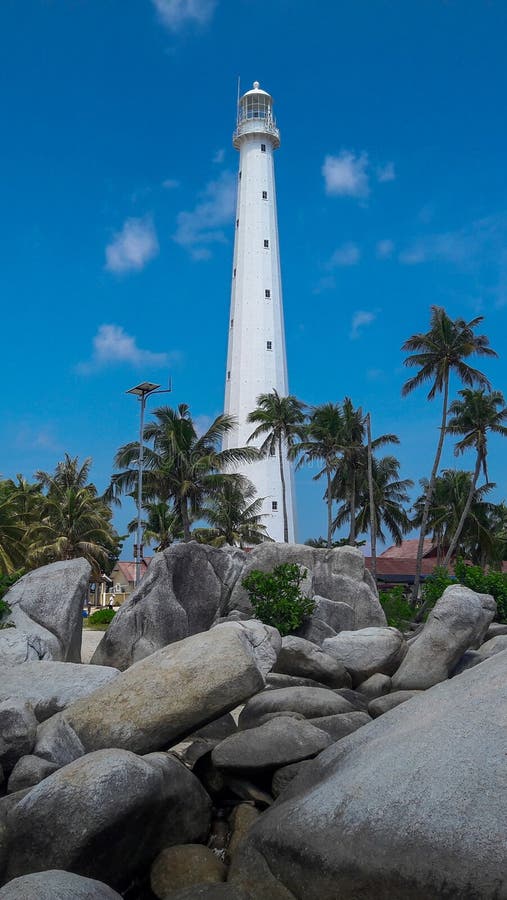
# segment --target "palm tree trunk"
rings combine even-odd
[[[480,451],[478,449],[475,468],[469,493],[456,530],[446,554],[443,564],[445,568],[449,565],[455,549],[457,545],[465,524],[473,499],[476,488],[477,481],[479,476],[482,460]]]
[[[288,520],[286,498],[286,487],[283,467],[282,444],[281,434],[278,438],[278,447],[279,459],[280,475],[282,491],[282,503],[284,527],[284,542],[289,544],[288,527]]]
[[[355,518],[356,504],[356,478],[355,473],[352,476],[350,496],[349,500],[350,506],[350,526],[348,542],[351,545],[355,544],[356,536],[356,522]]]
[[[424,550],[424,541],[426,534],[428,520],[431,501],[434,489],[435,482],[440,462],[445,435],[447,416],[447,412],[449,385],[449,372],[447,371],[445,378],[440,434],[436,453],[430,478],[428,485],[422,517],[421,524],[416,561],[416,567],[411,600],[413,607],[417,604],[422,567],[422,562]]]
[[[332,503],[331,480],[331,471],[328,465],[326,465],[327,491],[326,495],[327,499],[328,528],[327,539],[327,547],[331,549],[332,541]]]
[[[180,511],[182,524],[183,528],[184,542],[189,542],[191,539],[190,523],[189,519],[187,502],[186,498],[181,499]]]
[[[371,421],[369,412],[366,417],[367,433],[367,451],[368,473],[369,502],[370,508],[370,532],[371,554],[371,573],[376,584],[377,571],[376,573],[376,537],[377,533],[376,522],[376,513],[374,497],[373,480],[372,451],[371,428]]]

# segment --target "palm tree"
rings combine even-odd
[[[160,552],[170,546],[175,540],[183,537],[183,531],[180,517],[171,505],[163,501],[148,501],[143,504],[143,508],[147,515],[147,519],[142,521],[143,533],[143,543],[149,544],[155,543],[155,552]],[[129,534],[137,532],[138,523],[137,518],[127,525]]]
[[[91,457],[86,458],[82,464],[79,463],[78,457],[72,457],[67,453],[65,453],[64,459],[56,464],[55,473],[50,473],[40,470],[36,472],[34,476],[41,486],[49,491],[53,488],[62,489],[80,489],[85,487],[95,495],[97,493],[94,485],[88,483],[88,479],[92,461]]]
[[[31,542],[29,548],[29,559],[32,564],[39,565],[55,561],[84,557],[90,562],[95,576],[110,567],[119,552],[119,538],[111,524],[111,511],[99,498],[93,496],[88,486],[78,488],[61,486],[56,489],[54,482],[44,502],[41,521],[30,528],[29,535]]]
[[[393,540],[397,545],[401,544],[404,535],[410,531],[412,524],[403,505],[409,502],[408,489],[414,485],[411,479],[399,479],[399,461],[393,456],[388,455],[378,460],[372,456],[371,463],[372,473],[371,484],[373,491],[373,509],[371,505],[369,478],[367,472],[363,472],[357,489],[358,511],[355,520],[355,529],[357,534],[365,534],[369,529],[373,518],[376,537],[385,542],[385,528]],[[343,503],[334,522],[337,528],[350,516],[348,503]]]
[[[25,542],[26,528],[19,514],[19,506],[15,495],[11,488],[12,482],[2,481],[0,485],[0,574],[9,575],[25,565],[26,559],[26,551]]]
[[[235,425],[235,420],[227,415],[219,415],[203,435],[198,435],[187,404],[180,404],[176,409],[166,406],[154,410],[155,421],[145,425],[143,439],[153,445],[144,447],[143,490],[143,502],[151,500],[168,501],[172,499],[175,511],[181,520],[185,542],[191,541],[191,521],[199,517],[202,506],[223,484],[225,470],[232,465],[251,462],[259,458],[257,451],[248,447],[220,450],[222,439]],[[115,459],[115,466],[124,470],[113,475],[108,495],[115,498],[123,492],[132,492],[136,487],[138,475],[137,465],[139,453],[139,442],[131,442],[118,450]]]
[[[203,508],[201,513],[208,521],[212,527],[200,530],[207,533],[209,541],[216,545],[226,544],[243,547],[245,543],[250,544],[257,544],[269,539],[266,527],[261,521],[263,517],[262,510],[263,498],[255,498],[256,491],[254,486],[246,477],[239,475],[228,475],[224,481],[219,491],[212,496],[209,505]]]
[[[412,598],[413,605],[417,602],[422,565],[422,561],[430,504],[441,456],[446,429],[450,376],[453,371],[465,385],[471,386],[476,385],[489,388],[489,382],[484,374],[470,366],[464,361],[473,355],[486,356],[497,356],[496,352],[489,347],[489,339],[484,335],[475,335],[474,330],[483,320],[482,315],[468,322],[461,318],[452,320],[443,308],[432,305],[431,310],[430,327],[428,332],[413,335],[402,345],[402,350],[411,354],[404,360],[404,365],[420,369],[416,375],[409,379],[402,388],[402,396],[406,396],[416,388],[431,381],[428,399],[433,400],[437,393],[443,393],[442,412],[439,439],[427,490],[421,521],[421,529],[419,538]]]
[[[304,436],[304,431],[303,427],[306,419],[305,405],[293,395],[281,397],[274,388],[272,392],[259,395],[257,399],[257,407],[248,415],[247,422],[258,425],[248,439],[248,443],[264,437],[259,449],[261,456],[278,456],[282,496],[282,502],[284,525],[284,542],[289,543],[285,477],[284,472],[284,459],[285,453],[292,454],[297,440],[302,440]]]
[[[337,403],[330,402],[316,407],[313,411],[301,441],[295,448],[297,452],[302,454],[298,467],[305,463],[321,460],[324,464],[323,469],[313,476],[313,480],[318,480],[325,475],[326,479],[326,490],[324,495],[327,505],[327,547],[332,548],[333,520],[332,508],[333,498],[331,487],[333,474],[336,469],[343,446],[344,430],[344,424],[341,406]]]
[[[483,389],[474,389],[467,388],[458,392],[461,398],[450,403],[449,412],[450,418],[447,427],[447,433],[463,435],[462,439],[456,444],[455,455],[460,455],[470,448],[476,448],[476,462],[467,499],[455,532],[447,550],[443,565],[447,568],[453,555],[466,521],[471,506],[481,468],[485,479],[488,483],[487,460],[487,431],[507,437],[507,427],[503,423],[507,418],[504,395],[498,391],[487,392]]]
[[[463,470],[445,469],[436,477],[427,519],[427,533],[431,532],[433,541],[437,550],[437,563],[442,560],[456,531],[468,499],[473,478],[471,473]],[[477,544],[484,544],[489,530],[490,514],[493,505],[483,498],[495,487],[494,483],[486,483],[474,491],[467,518],[459,540],[460,553],[470,559],[477,558]],[[422,493],[416,500],[413,507],[415,513],[412,524],[420,526],[425,507],[428,485],[427,479],[421,479]]]

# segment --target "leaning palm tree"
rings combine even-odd
[[[445,568],[449,565],[461,535],[472,503],[481,469],[488,483],[487,458],[487,435],[489,431],[507,437],[507,426],[503,424],[507,419],[507,411],[503,394],[499,391],[487,392],[483,389],[468,389],[459,390],[460,400],[455,400],[450,404],[449,411],[450,418],[447,427],[447,433],[464,436],[456,444],[455,455],[459,455],[471,448],[476,449],[476,462],[467,499],[455,532],[451,540],[443,564]]]
[[[344,421],[340,404],[330,402],[316,407],[311,415],[302,440],[295,448],[301,456],[298,467],[304,463],[323,462],[323,468],[313,476],[313,480],[318,480],[325,476],[326,480],[326,490],[324,496],[327,506],[327,547],[332,548],[333,521],[332,504],[333,504],[332,483],[333,474],[337,467],[344,443]]]
[[[257,544],[269,539],[266,527],[262,522],[263,515],[262,510],[263,498],[255,498],[256,492],[254,485],[246,478],[240,475],[228,475],[224,481],[220,490],[213,495],[209,504],[202,509],[202,515],[211,525],[211,529],[201,529],[202,533],[208,531],[208,539],[215,545],[227,544],[242,547],[246,544]]]
[[[297,441],[304,439],[304,425],[306,418],[305,405],[293,395],[281,397],[274,388],[272,392],[259,395],[257,399],[257,407],[248,415],[247,422],[258,425],[248,439],[248,443],[264,438],[260,446],[259,451],[262,456],[278,456],[281,487],[284,528],[284,543],[289,542],[285,476],[284,471],[284,459],[287,454],[292,454]]]
[[[200,516],[201,509],[207,499],[220,489],[228,467],[258,460],[258,452],[253,448],[246,447],[220,450],[223,437],[235,426],[235,419],[227,415],[219,415],[204,434],[199,436],[187,405],[181,403],[176,409],[166,406],[154,410],[154,420],[144,427],[143,440],[153,445],[144,447],[143,478],[143,504],[147,501],[173,501],[174,508],[181,521],[185,542],[191,541],[191,523]],[[115,459],[115,466],[123,470],[113,475],[108,495],[116,500],[121,493],[131,493],[136,489],[138,474],[139,442],[131,442],[118,450]]]
[[[419,538],[412,598],[413,605],[417,602],[422,566],[423,551],[431,499],[440,462],[446,429],[450,376],[453,371],[465,385],[472,386],[490,387],[489,382],[485,375],[464,361],[472,356],[497,356],[496,352],[489,347],[489,340],[486,335],[475,335],[474,330],[483,320],[482,315],[468,322],[461,318],[452,320],[443,308],[432,305],[431,310],[430,327],[428,332],[413,335],[402,345],[402,350],[410,354],[404,361],[404,365],[420,369],[416,375],[409,379],[402,388],[402,395],[406,396],[416,388],[428,382],[432,383],[427,398],[432,401],[438,392],[443,395],[440,433],[421,518],[421,529]]]
[[[357,534],[367,534],[373,520],[376,537],[385,542],[387,530],[395,544],[400,545],[404,535],[410,531],[412,524],[404,505],[409,502],[408,489],[414,485],[411,479],[399,479],[399,461],[393,456],[389,455],[378,459],[371,457],[371,484],[373,495],[373,508],[371,507],[370,484],[367,472],[363,472],[358,487],[358,510],[356,516],[355,529]],[[334,522],[338,528],[349,516],[348,504],[343,504]]]

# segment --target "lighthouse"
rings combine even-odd
[[[282,398],[288,395],[287,365],[284,326],[274,167],[274,151],[280,146],[280,136],[273,113],[273,98],[254,81],[253,88],[239,98],[236,129],[233,136],[233,145],[240,153],[237,189],[237,198],[225,394],[225,412],[236,419],[237,425],[224,439],[224,449],[245,446],[256,425],[247,422],[248,415],[257,405],[257,396],[276,390]],[[242,472],[252,481],[259,497],[263,498],[263,521],[271,538],[283,542],[284,532],[281,466],[285,483],[289,542],[295,542],[295,530],[293,470],[284,453],[281,461],[276,454],[248,465]]]

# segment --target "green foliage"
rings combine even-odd
[[[450,585],[456,583],[456,578],[453,578],[443,566],[436,566],[432,574],[426,578],[422,590],[423,604],[426,610],[431,609],[442,595],[445,589]]]
[[[23,570],[19,570],[10,574],[0,574],[0,599],[4,596],[13,584],[23,576],[24,572]],[[0,617],[2,613],[1,599],[0,600]]]
[[[108,607],[106,608],[100,609],[95,612],[88,618],[87,622],[91,625],[109,625],[113,619],[115,615],[115,610],[111,609]]]
[[[478,565],[468,565],[461,559],[456,562],[455,569],[456,575],[460,583],[479,593],[484,593],[492,595],[497,604],[498,610],[498,618],[502,621],[507,621],[507,575],[501,572],[494,571],[486,572]]]
[[[396,585],[388,590],[380,592],[379,599],[385,613],[387,619],[388,625],[399,629],[404,630],[414,617],[414,610],[404,593],[404,587],[401,585]]]
[[[270,573],[265,573],[258,570],[252,570],[242,583],[249,594],[249,598],[256,615],[263,623],[277,628],[282,636],[290,634],[299,628],[306,617],[310,616],[314,608],[315,603],[301,592],[300,586],[305,577],[305,571],[296,564],[285,563],[278,566]]]
[[[12,611],[10,605],[4,600],[0,598],[0,630],[12,627],[14,627],[13,623],[6,621],[2,621],[3,617],[7,615]]]

